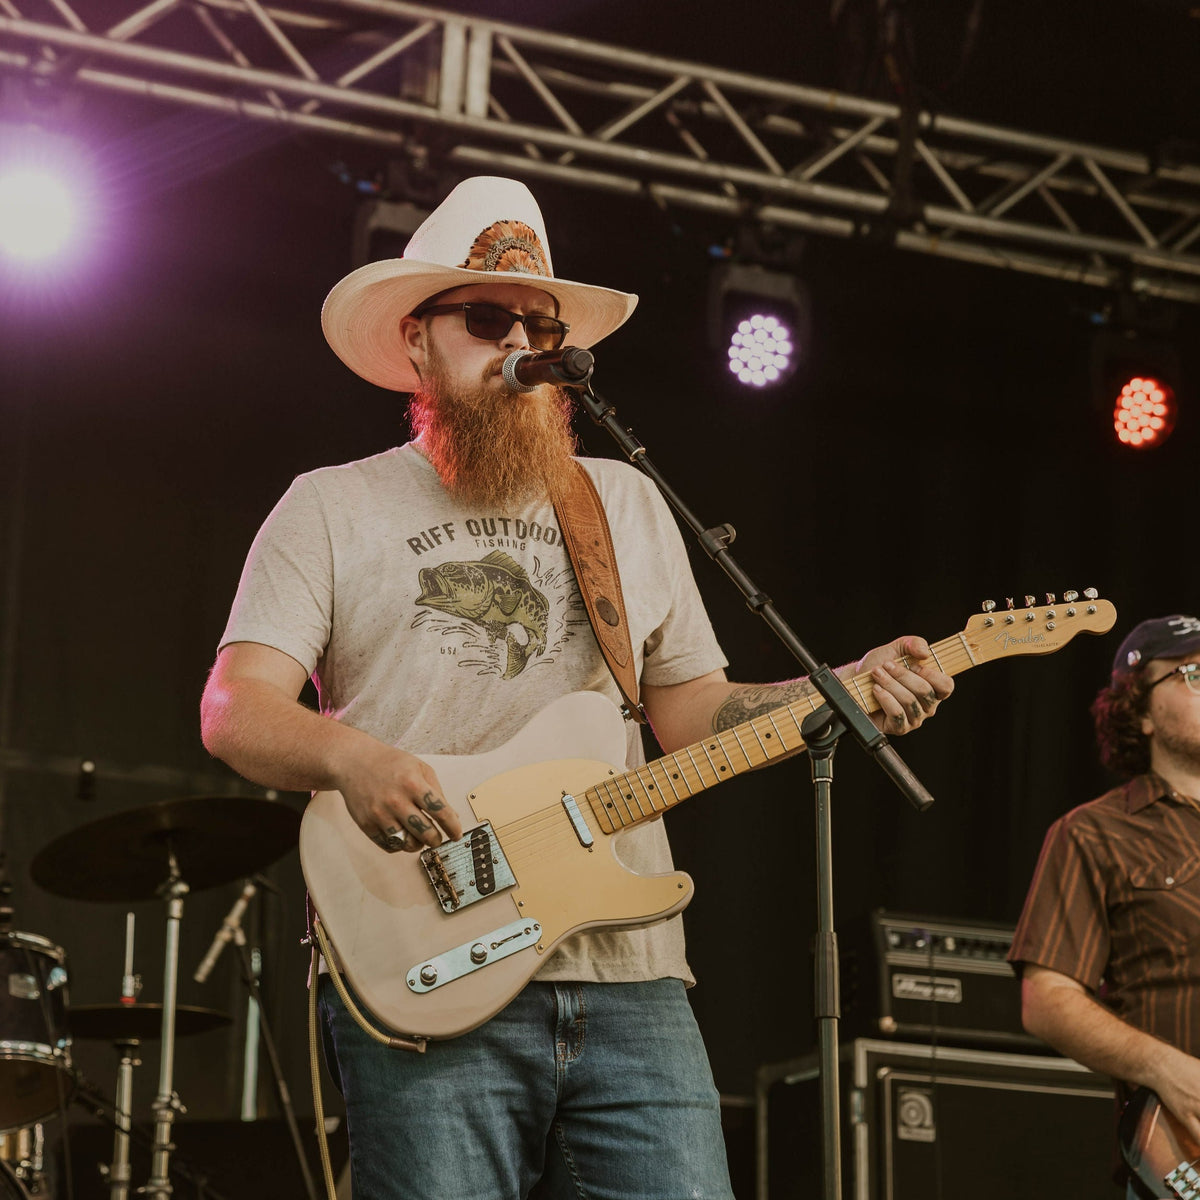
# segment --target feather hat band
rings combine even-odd
[[[368,263],[346,276],[332,288],[322,307],[322,328],[329,343],[345,364],[362,377],[382,387],[402,392],[415,391],[419,382],[400,337],[400,321],[433,295],[461,286],[490,283],[527,285],[551,295],[557,301],[559,317],[571,325],[568,343],[586,349],[622,325],[637,304],[637,296],[555,277],[542,215],[529,189],[518,181],[497,177],[472,177],[459,184],[412,235],[402,258]]]

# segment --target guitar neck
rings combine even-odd
[[[655,818],[684,800],[733,777],[775,761],[803,749],[802,722],[825,703],[813,685],[806,682],[802,696],[793,703],[772,710],[621,775],[616,775],[588,790],[586,798],[599,824],[609,833]],[[978,664],[961,632],[932,646],[932,658],[944,672],[954,676]],[[870,672],[862,672],[842,682],[867,714],[880,708],[873,689]]]
[[[825,702],[815,688],[807,682],[800,698],[624,774],[616,774],[588,789],[584,798],[602,829],[610,833],[653,819],[685,799],[744,772],[770,763],[804,748],[801,723]],[[931,646],[931,659],[946,674],[955,675],[995,658],[1055,652],[1079,633],[1103,634],[1112,628],[1116,620],[1116,609],[1089,589],[1082,600],[1077,592],[1066,593],[1060,606],[1051,595],[1045,608],[1034,608],[1032,597],[1026,597],[1026,608],[1015,612],[1010,600],[1008,612],[991,615],[992,605],[969,621],[965,630]],[[879,709],[869,672],[862,672],[843,682],[867,714]]]

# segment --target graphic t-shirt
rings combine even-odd
[[[509,511],[462,505],[446,493],[429,461],[410,443],[371,458],[298,476],[265,522],[250,551],[221,645],[246,641],[272,646],[300,662],[316,684],[322,712],[414,754],[471,755],[503,745],[556,698],[575,691],[599,691],[619,706],[620,698],[591,630],[553,509],[547,500]],[[665,686],[684,682],[726,665],[693,580],[685,548],[670,511],[652,483],[632,467],[612,460],[584,459],[610,523],[638,674],[644,685]],[[612,981],[676,977],[693,982],[684,957],[681,921],[677,918],[646,929],[581,934],[564,942],[542,968],[539,978]],[[619,835],[619,855],[631,868],[647,874],[673,869],[662,821],[652,821]],[[644,762],[638,726],[627,723],[625,770]],[[570,755],[550,746],[547,759]]]

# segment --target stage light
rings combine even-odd
[[[1113,415],[1114,428],[1120,442],[1136,449],[1153,448],[1165,441],[1175,427],[1177,413],[1175,392],[1167,382],[1150,376],[1144,377],[1135,376],[1125,383],[1116,399]]]
[[[808,347],[811,324],[808,292],[794,274],[745,263],[722,263],[712,272],[709,290],[709,336],[713,349],[724,356],[729,371],[739,383],[756,388],[778,386],[793,376]]]
[[[76,207],[68,184],[49,170],[33,166],[15,165],[6,168],[0,165],[0,253],[12,259],[34,262],[52,257],[69,245],[78,223]]]
[[[1142,451],[1159,447],[1170,437],[1179,417],[1182,374],[1177,342],[1177,312],[1169,306],[1150,307],[1144,300],[1138,303],[1125,299],[1093,322],[1100,325],[1092,339],[1092,385],[1095,402],[1121,445]]]
[[[730,370],[742,383],[760,387],[776,382],[790,373],[795,353],[792,331],[776,316],[757,313],[739,322],[732,335],[728,352]]]

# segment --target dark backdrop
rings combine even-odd
[[[1191,385],[1174,438],[1152,454],[1118,449],[1090,390],[1089,317],[1107,297],[1076,286],[898,253],[878,244],[811,240],[801,266],[813,298],[813,340],[796,381],[774,394],[737,391],[703,344],[706,249],[730,230],[630,201],[537,183],[560,274],[641,293],[636,317],[599,348],[596,382],[703,520],[737,527],[736,555],[818,657],[837,664],[905,631],[942,639],[961,628],[983,600],[1095,587],[1118,606],[1119,628],[1104,638],[1080,638],[1051,658],[1010,659],[964,676],[933,724],[898,747],[938,800],[918,815],[849,742],[837,754],[833,825],[837,925],[846,931],[876,908],[1014,922],[1047,824],[1104,787],[1086,713],[1123,631],[1147,615],[1196,610],[1197,311],[1182,311],[1178,344]],[[42,845],[104,814],[175,796],[255,792],[204,754],[196,706],[249,542],[277,497],[298,472],[376,452],[405,438],[402,401],[351,376],[322,341],[317,316],[326,290],[349,269],[356,179],[382,169],[375,152],[91,97],[79,118],[103,146],[104,251],[56,287],[5,279],[0,410],[6,592],[17,618],[5,837],[20,929],[50,938],[71,955],[73,1003],[114,1000],[120,987],[125,906],[64,900],[31,884],[27,865]],[[686,919],[699,986],[692,993],[722,1092],[748,1093],[756,1066],[804,1052],[813,1042],[809,941],[815,925],[813,797],[803,761],[729,783],[669,818],[678,859],[699,885]],[[993,18],[953,102],[968,115],[1117,144],[1143,144],[1187,130],[1179,88],[1117,103],[1097,67],[1090,25],[1041,30],[1029,5],[1025,30]],[[231,1013],[229,1028],[180,1041],[175,1083],[194,1117],[237,1115],[245,1000],[228,958],[203,988],[190,975],[238,889],[231,884],[190,896],[184,921],[181,1001]],[[302,886],[294,852],[269,872],[283,894],[256,904],[268,1006],[298,1109],[306,1111]],[[812,81],[827,69],[816,47],[772,38],[768,13],[752,18],[760,58],[744,36],[687,43],[645,17],[598,28],[584,5],[575,21],[593,35]],[[786,678],[794,664],[700,552],[695,568],[736,678]],[[163,911],[153,900],[134,905],[145,999],[161,1000]],[[1116,37],[1158,28],[1194,46],[1193,26],[1163,5],[1113,4]],[[111,1091],[116,1059],[104,1043],[76,1046],[86,1072]],[[96,760],[95,800],[81,800],[73,764]],[[138,1103],[148,1105],[158,1076],[153,1052],[138,1076]],[[580,424],[587,453],[614,454],[604,432]],[[1018,46],[1026,56],[1028,88],[1006,89]],[[1054,48],[1074,71],[1046,80]],[[934,39],[934,75],[955,58]],[[276,1111],[264,1079],[261,1109]]]

